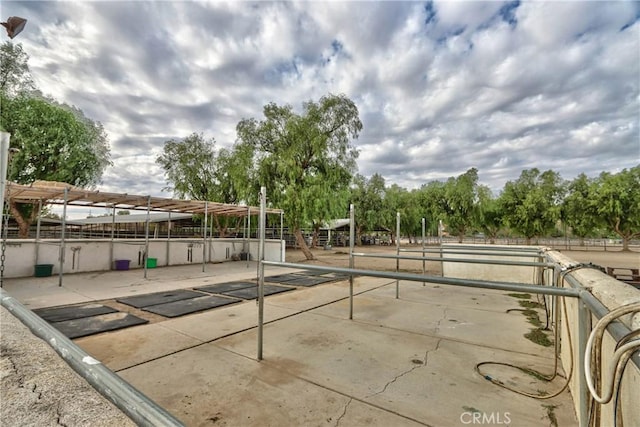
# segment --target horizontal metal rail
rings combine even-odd
[[[379,254],[357,253],[352,253],[354,257],[385,258],[393,259],[416,260],[434,261],[443,262],[479,264],[487,264],[511,266],[527,266],[532,267],[555,268],[556,265],[552,263],[542,262],[513,261],[499,260],[488,260],[476,259],[454,258],[427,257],[411,256],[389,255]]]
[[[420,282],[425,282],[464,287],[523,292],[574,297],[579,297],[581,291],[574,289],[563,288],[508,282],[495,282],[489,281],[449,278],[438,276],[433,276],[413,274],[343,268],[335,267],[325,267],[312,265],[282,262],[272,261],[262,261],[263,265],[291,268],[296,268],[317,271],[340,273],[348,275],[365,276]]]
[[[452,245],[444,243],[441,247],[448,249],[458,249],[481,250],[486,249],[494,251],[498,251],[511,252],[515,251],[528,252],[532,252],[541,253],[540,249],[537,247],[533,247],[529,248],[520,246],[508,247],[499,246],[495,247],[494,246],[478,245]]]
[[[513,253],[481,251],[467,251],[461,250],[441,249],[427,248],[425,249],[400,249],[400,252],[404,252],[411,253],[409,252],[420,253],[436,253],[449,254],[472,255],[484,255],[491,256],[512,257],[535,258],[540,258],[544,256],[536,253],[527,252],[519,253]]]
[[[164,409],[80,348],[68,338],[19,302],[5,291],[0,289],[0,304],[8,310],[37,336],[50,345],[70,367],[96,389],[99,393],[110,401],[139,426],[184,426],[180,421]]]

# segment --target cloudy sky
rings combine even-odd
[[[569,180],[582,172],[594,177],[602,171],[617,171],[640,164],[640,4],[629,1],[516,2],[439,2],[322,2],[78,1],[70,2],[2,1],[2,19],[17,15],[29,19],[25,31],[13,40],[24,45],[35,82],[43,92],[82,109],[87,116],[102,123],[109,135],[113,164],[103,177],[102,190],[169,197],[164,177],[155,160],[165,141],[198,132],[215,138],[219,147],[232,145],[236,139],[235,126],[242,118],[262,118],[262,106],[271,101],[300,109],[303,101],[316,100],[327,93],[345,94],[357,104],[365,128],[354,144],[360,149],[359,172],[367,177],[379,172],[389,182],[412,189],[430,181],[456,176],[475,166],[482,182],[497,191],[527,168],[553,169]]]

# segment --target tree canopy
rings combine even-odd
[[[207,200],[225,203],[238,203],[244,200],[248,192],[247,173],[251,166],[249,157],[239,149],[224,149],[216,150],[216,143],[214,138],[206,139],[203,134],[193,133],[181,140],[172,139],[165,142],[162,154],[156,157],[156,162],[164,170],[166,182],[170,185],[164,189],[174,192],[175,197],[198,200]],[[225,236],[229,227],[235,224],[231,218],[214,215],[214,221],[221,236]]]
[[[599,217],[607,226],[610,230],[622,238],[623,250],[629,250],[629,241],[640,236],[640,165],[629,169],[625,169],[617,174],[604,172],[596,179],[592,186],[592,202]]]
[[[88,118],[78,109],[44,97],[34,89],[27,63],[28,58],[20,46],[7,42],[2,45],[2,58],[0,102],[2,106],[0,113],[0,127],[11,134],[10,146],[20,150],[12,156],[8,171],[8,179],[23,184],[29,184],[37,180],[61,181],[76,186],[92,187],[98,183],[105,169],[110,164],[110,151],[107,136],[101,124]],[[20,237],[27,237],[30,223],[34,220],[39,211],[31,204],[20,204],[10,201],[10,210],[18,223]]]
[[[27,94],[35,90],[35,85],[29,70],[28,63],[28,56],[23,49],[21,44],[15,44],[8,41],[0,45],[0,92],[12,97],[21,94]]]
[[[546,235],[555,227],[557,221],[560,217],[560,204],[563,193],[562,181],[558,173],[551,170],[542,173],[536,168],[524,170],[516,181],[510,181],[506,183],[500,199],[503,213],[506,224],[524,236],[529,241],[534,237]]]
[[[274,205],[285,210],[285,221],[294,232],[297,242],[309,260],[313,258],[301,231],[303,227],[346,215],[349,196],[349,185],[356,166],[357,151],[350,143],[351,139],[357,138],[362,127],[356,105],[344,95],[326,95],[317,102],[311,101],[304,103],[302,113],[296,113],[291,106],[280,106],[274,103],[267,104],[264,108],[264,120],[244,119],[237,124],[238,143],[245,148],[239,151],[252,151],[255,168],[254,181],[257,185],[266,187],[268,200]]]

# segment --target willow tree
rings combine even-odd
[[[1,98],[2,108],[0,122],[3,128],[11,134],[10,145],[20,150],[13,155],[8,171],[8,180],[24,184],[30,184],[37,180],[57,181],[80,187],[91,187],[98,183],[106,167],[111,164],[107,136],[101,124],[85,117],[80,110],[44,98],[20,96],[16,98],[10,98],[2,94]],[[29,226],[37,216],[38,210],[34,204],[20,203],[10,200],[10,210],[19,227],[19,236],[25,239],[28,235]]]
[[[444,187],[444,203],[447,226],[451,233],[457,236],[459,243],[462,243],[464,236],[475,224],[477,217],[478,183],[478,172],[476,168],[472,168],[463,174],[455,178],[450,178],[446,183]]]
[[[19,44],[15,45],[10,42],[4,42],[0,47],[0,129],[11,134],[10,146],[19,150],[12,156],[8,169],[8,180],[23,184],[30,184],[37,180],[58,181],[81,187],[90,187],[98,184],[105,168],[111,164],[107,135],[102,125],[86,117],[80,109],[56,101],[42,96],[36,89],[28,67],[28,56]],[[9,200],[9,208],[18,225],[20,238],[28,237],[29,227],[40,211],[37,204],[19,203]]]
[[[385,179],[380,175],[376,173],[369,179],[359,174],[354,177],[351,189],[351,201],[354,205],[355,235],[355,245],[360,243],[363,232],[371,232],[377,230],[384,224],[382,208],[385,195]]]
[[[640,165],[624,170],[616,174],[604,172],[596,179],[591,188],[591,203],[601,220],[608,228],[622,239],[623,251],[629,251],[629,244],[631,240],[640,237]]]
[[[256,184],[266,187],[269,203],[285,210],[285,220],[288,227],[293,230],[297,242],[307,259],[313,259],[313,255],[309,249],[302,233],[302,229],[320,221],[342,216],[346,211],[349,195],[349,184],[356,169],[357,150],[351,146],[351,140],[357,138],[362,128],[357,107],[350,99],[343,95],[326,95],[317,102],[311,101],[304,103],[302,113],[297,114],[290,105],[280,106],[270,102],[263,108],[264,120],[244,119],[237,124],[238,145],[252,150]]]
[[[237,204],[245,200],[245,196],[248,191],[246,185],[245,171],[250,167],[250,158],[238,150],[223,148],[217,151],[215,138],[206,139],[203,134],[194,133],[182,139],[172,139],[165,142],[162,153],[156,158],[156,162],[164,171],[166,181],[168,185],[165,189],[171,191],[177,198]],[[238,225],[238,221],[228,217],[213,214],[213,220],[221,237],[226,237],[229,227]]]
[[[515,181],[510,181],[506,183],[500,198],[503,217],[507,225],[524,236],[527,240],[527,244],[530,244],[532,238],[542,236],[551,232],[560,218],[561,208],[561,203],[564,193],[564,184],[559,174],[549,169],[542,173],[536,168],[522,171],[520,177]]]
[[[594,182],[583,173],[567,184],[568,194],[564,199],[562,205],[562,219],[567,225],[571,227],[572,234],[580,238],[580,244],[584,246],[584,239],[588,236],[592,235],[602,222],[598,216],[597,209],[594,205],[594,195],[592,194],[594,187]]]

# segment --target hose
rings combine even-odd
[[[599,320],[590,335],[586,345],[584,357],[586,382],[590,392],[594,399],[599,403],[608,403],[611,399],[613,392],[616,376],[619,372],[618,368],[618,363],[623,355],[626,351],[640,347],[640,341],[634,340],[623,345],[614,352],[613,361],[609,365],[610,382],[606,384],[605,390],[607,391],[600,396],[594,386],[593,377],[591,371],[592,348],[596,361],[600,360],[601,354],[601,346],[604,332],[609,323],[621,316],[631,313],[640,311],[640,302],[636,302],[619,307],[611,311]]]
[[[526,373],[533,374],[546,381],[552,381],[558,374],[558,361],[559,353],[558,334],[559,325],[556,322],[554,369],[554,373],[550,377],[542,374],[532,369],[502,362],[484,362],[478,363],[475,367],[476,372],[484,378],[496,385],[518,394],[541,400],[549,399],[557,396],[566,390],[570,383],[573,372],[573,349],[571,341],[571,337],[570,328],[567,328],[569,353],[569,359],[571,363],[564,385],[557,391],[548,395],[537,395],[529,393],[509,387],[499,380],[481,372],[480,369],[481,366],[491,364],[512,367]],[[568,318],[567,313],[565,298],[562,296],[562,305],[565,318]]]

